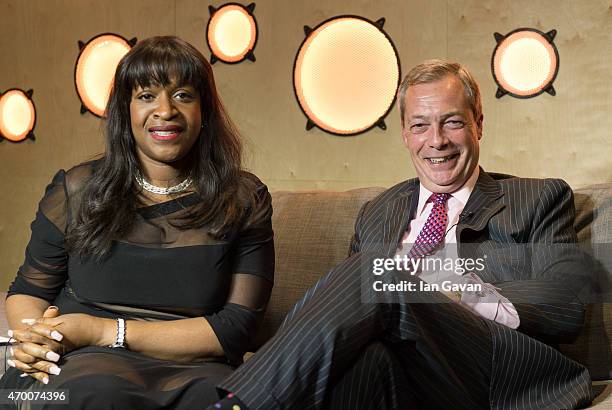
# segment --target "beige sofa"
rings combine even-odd
[[[274,210],[273,222],[276,247],[276,279],[271,301],[256,345],[259,345],[273,334],[288,310],[320,276],[346,257],[356,215],[362,204],[382,192],[382,188],[366,188],[342,192],[277,192],[272,194]],[[612,317],[612,304],[591,306],[589,310],[588,323],[578,341],[571,345],[562,346],[563,352],[588,367],[592,374],[599,394],[592,406],[593,409],[612,409]],[[587,187],[575,191],[577,214],[576,224],[580,241],[586,244],[612,243],[612,183]],[[0,323],[0,334],[6,334],[7,322],[3,319]],[[4,297],[0,296],[0,308],[4,319]]]
[[[275,286],[258,342],[265,340],[277,329],[285,314],[290,308],[319,277],[347,256],[355,218],[362,204],[382,192],[382,188],[365,188],[342,192],[276,192],[272,194],[274,207],[273,224],[275,234],[276,256]],[[612,303],[590,305],[586,327],[575,344],[562,346],[561,350],[570,357],[588,367],[592,375],[598,396],[591,407],[595,409],[612,409]],[[575,189],[575,200],[577,211],[576,226],[580,240],[584,245],[612,243],[612,183]],[[594,247],[596,252],[602,252],[600,248]],[[607,255],[596,255],[603,258]]]

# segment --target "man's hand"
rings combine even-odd
[[[440,292],[456,303],[461,303],[461,292],[443,291]]]

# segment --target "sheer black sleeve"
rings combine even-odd
[[[275,260],[272,224],[271,218],[272,216],[272,204],[271,197],[265,185],[258,181],[259,185],[256,192],[256,202],[242,228],[236,237],[233,254],[234,262],[234,272],[239,273],[247,273],[260,276],[273,283],[274,267]]]
[[[68,254],[64,245],[64,239],[66,226],[67,200],[65,185],[65,172],[61,169],[54,177],[51,183],[46,187],[44,196],[40,202],[35,218],[31,225],[31,237],[25,252],[25,260],[19,269],[16,278],[9,287],[8,296],[19,294],[31,295],[52,302],[62,288],[67,278]]]
[[[257,194],[257,200],[242,228],[237,234],[232,255],[234,268],[231,288],[227,303],[221,310],[213,314],[205,316],[218,338],[230,363],[238,364],[242,362],[242,357],[248,349],[257,332],[257,328],[262,319],[272,289],[274,270],[274,250],[273,233],[271,220],[272,212],[271,197],[265,185],[258,181]]]

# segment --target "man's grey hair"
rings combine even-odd
[[[479,87],[475,80],[466,68],[459,63],[435,59],[433,60],[428,60],[412,68],[404,78],[398,90],[398,96],[402,127],[404,124],[405,102],[405,97],[407,89],[411,86],[435,82],[440,80],[449,75],[455,75],[462,83],[470,106],[474,116],[474,120],[478,121],[482,115],[482,105]]]

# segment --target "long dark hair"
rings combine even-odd
[[[190,152],[189,169],[184,171],[192,177],[202,202],[192,210],[183,219],[174,221],[173,225],[181,229],[211,225],[211,235],[217,238],[223,237],[242,218],[253,200],[237,194],[241,184],[246,183],[241,176],[241,161],[242,147],[238,132],[226,113],[217,93],[211,67],[200,52],[187,42],[172,36],[151,37],[140,42],[126,54],[118,64],[105,114],[104,125],[106,148],[104,155],[97,163],[90,178],[79,194],[79,204],[68,230],[66,240],[68,248],[82,256],[90,255],[100,258],[108,252],[114,240],[129,231],[135,218],[139,188],[134,181],[140,167],[136,154],[135,141],[131,131],[130,102],[134,88],[155,85],[165,86],[176,80],[179,85],[192,85],[200,95],[202,119],[204,126],[200,135]]]

